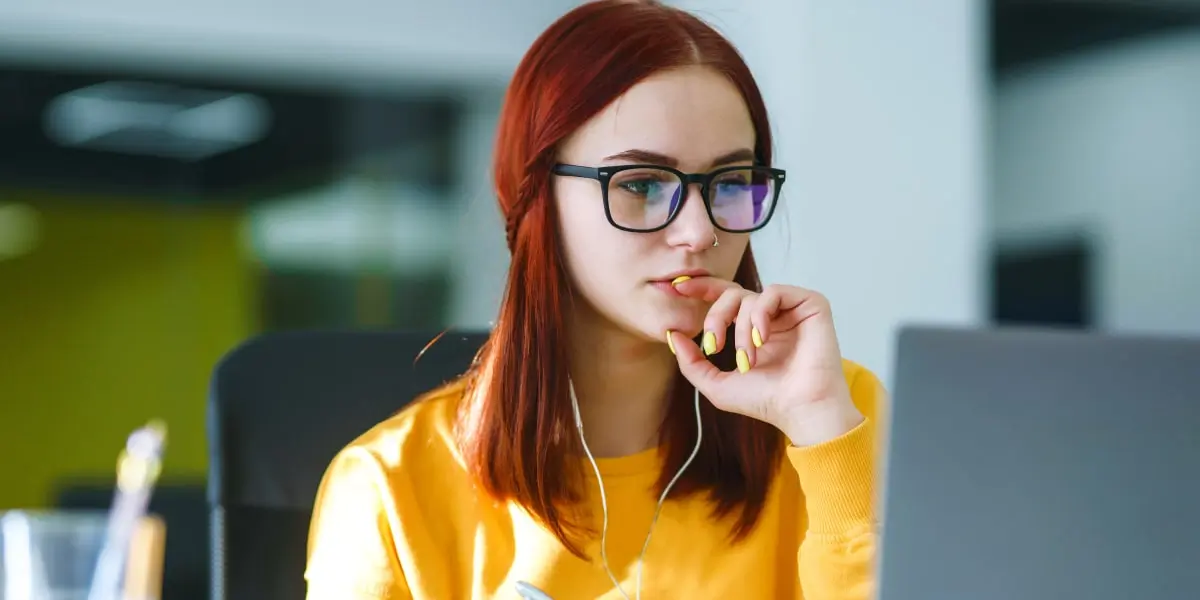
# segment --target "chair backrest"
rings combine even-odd
[[[308,529],[314,497],[325,469],[337,452],[363,432],[403,408],[411,399],[465,372],[486,337],[485,333],[448,333],[422,353],[437,333],[385,332],[291,332],[269,334],[250,340],[227,354],[214,370],[208,407],[209,479],[208,501],[211,509],[213,600],[258,600],[262,598],[302,598],[305,594],[304,572]]]

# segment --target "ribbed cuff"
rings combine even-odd
[[[802,447],[790,446],[787,450],[788,458],[798,474],[800,483],[806,498],[810,532],[818,534],[845,534],[874,523],[874,481],[875,429],[873,421],[867,419],[842,436],[814,446]]]

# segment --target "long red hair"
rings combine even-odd
[[[704,64],[724,74],[741,90],[755,128],[757,160],[771,164],[771,137],[765,105],[750,71],[734,47],[710,26],[684,11],[652,1],[602,0],[578,7],[554,23],[535,41],[514,73],[500,117],[494,160],[494,180],[512,257],[498,318],[473,370],[467,374],[467,390],[460,416],[463,457],[478,484],[496,499],[516,501],[540,521],[572,552],[583,558],[577,534],[587,530],[575,510],[582,495],[582,454],[570,407],[567,364],[563,357],[568,335],[565,315],[571,300],[555,206],[551,196],[551,172],[559,143],[634,85],[661,70]],[[771,426],[743,416],[722,412],[702,401],[703,443],[695,460],[672,490],[672,499],[706,491],[718,519],[734,514],[731,537],[738,541],[751,531],[758,519],[783,452],[783,435]],[[690,453],[696,439],[692,407],[693,387],[680,374],[661,433],[665,467],[658,482],[659,494]],[[735,279],[747,289],[762,290],[751,252],[747,249]],[[727,370],[733,367],[732,345],[713,360]]]

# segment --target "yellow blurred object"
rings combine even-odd
[[[16,258],[31,252],[36,248],[41,234],[40,215],[35,209],[26,204],[10,203],[6,204],[0,203],[0,259]]]
[[[257,329],[256,269],[240,239],[242,208],[233,206],[183,208],[166,202],[140,202],[109,197],[55,198],[43,193],[4,189],[0,197],[36,207],[41,234],[35,251],[10,260],[0,259],[0,399],[5,411],[0,427],[4,455],[28,457],[3,469],[4,485],[0,487],[0,507],[47,507],[61,487],[83,478],[113,477],[114,455],[96,449],[109,448],[151,414],[171,423],[171,451],[161,466],[178,482],[200,482],[206,474],[205,401],[212,367],[225,352]]]
[[[117,485],[120,490],[127,492],[146,489],[152,487],[161,472],[161,463],[158,455],[166,440],[166,424],[160,420],[152,420],[143,431],[134,434],[150,436],[156,439],[145,440],[144,443],[159,446],[158,450],[151,448],[145,448],[143,456],[125,449],[119,454],[117,470]]]
[[[162,596],[162,582],[166,529],[166,524],[159,516],[147,515],[140,520],[130,542],[129,560],[126,565],[124,588],[125,600],[159,600]]]

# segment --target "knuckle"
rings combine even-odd
[[[738,320],[744,322],[749,322],[755,311],[755,306],[749,303],[744,303],[738,313]]]
[[[730,320],[734,313],[730,307],[723,307],[720,305],[714,305],[704,318],[706,328],[710,329],[719,328]]]

